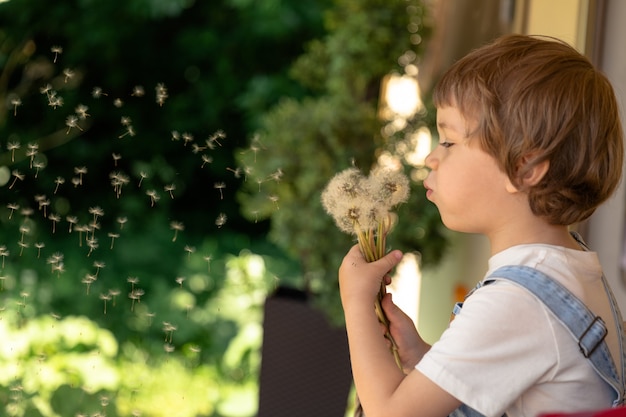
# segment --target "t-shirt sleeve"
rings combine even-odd
[[[512,283],[497,281],[475,291],[465,302],[461,311],[453,320],[448,328],[415,368],[463,403],[488,416],[499,416],[528,388],[554,372],[558,361],[554,331],[546,307],[526,290]]]

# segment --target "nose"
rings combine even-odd
[[[424,161],[425,166],[430,169],[432,170],[436,169],[436,168],[438,161],[435,154],[436,150],[436,148],[435,148],[427,155]]]

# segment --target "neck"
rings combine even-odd
[[[561,246],[566,248],[580,250],[580,245],[571,237],[568,226],[552,225],[539,221],[536,225],[530,225],[526,224],[519,228],[505,228],[502,232],[495,231],[492,233],[487,234],[491,247],[491,255],[495,254],[513,246],[525,244],[543,244]]]

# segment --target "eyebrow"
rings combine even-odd
[[[447,129],[461,134],[465,136],[467,136],[467,130],[465,129],[461,130],[457,129],[454,125],[449,124],[445,122],[437,122],[437,127],[440,129]]]

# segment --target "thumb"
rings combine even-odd
[[[382,274],[385,274],[389,272],[400,262],[403,257],[403,253],[399,250],[394,250],[387,254],[383,257],[373,263],[380,269]]]
[[[382,307],[390,322],[396,324],[403,320],[411,320],[408,316],[393,300],[391,293],[386,293],[381,302]]]

